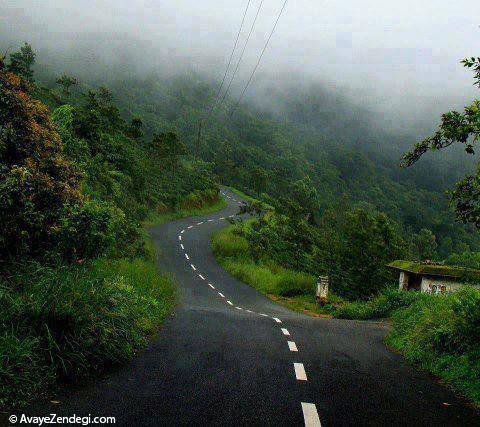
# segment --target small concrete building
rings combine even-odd
[[[455,291],[462,287],[467,280],[476,279],[480,280],[480,271],[478,270],[427,263],[426,263],[399,260],[387,265],[387,267],[399,272],[399,290],[417,290],[425,293],[438,294],[442,294]]]

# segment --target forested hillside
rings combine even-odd
[[[320,211],[343,202],[385,212],[399,224],[405,237],[412,240],[423,229],[429,229],[436,237],[438,257],[444,258],[453,253],[478,248],[479,240],[477,234],[469,232],[469,228],[455,222],[445,191],[467,171],[473,169],[473,161],[462,152],[453,151],[444,158],[433,161],[427,158],[412,169],[399,168],[401,155],[419,136],[407,130],[401,135],[385,130],[389,127],[379,122],[379,118],[362,108],[353,106],[348,100],[316,85],[303,90],[265,91],[260,98],[264,102],[245,104],[230,117],[232,104],[228,100],[223,108],[211,115],[206,114],[217,88],[208,78],[192,73],[173,77],[152,75],[148,77],[124,77],[106,83],[123,115],[128,118],[141,117],[147,138],[156,132],[175,131],[185,143],[189,155],[197,154],[198,122],[205,119],[199,151],[201,158],[210,163],[222,182],[239,187],[254,194],[263,194],[274,198],[287,193],[290,183],[308,176],[317,192]],[[42,75],[51,75],[51,79],[45,79],[46,86],[54,88],[54,71],[43,71]],[[95,83],[83,81],[73,92],[77,94]]]

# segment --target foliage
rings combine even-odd
[[[429,298],[425,294],[421,294],[417,292],[411,292],[399,291],[393,288],[390,288],[383,291],[378,295],[366,301],[357,301],[345,303],[337,308],[333,313],[336,318],[365,320],[385,318],[389,317],[397,310],[403,308],[408,307],[418,300],[424,298]]]
[[[78,84],[78,83],[77,79],[73,77],[66,74],[64,74],[56,80],[56,83],[62,86],[63,93],[66,95],[70,95],[70,88],[73,86]]]
[[[138,259],[130,261],[122,260],[116,261],[98,260],[90,266],[48,268],[34,263],[18,265],[11,269],[8,281],[0,279],[0,379],[0,404],[2,408],[21,405],[42,393],[57,380],[72,381],[128,360],[147,343],[147,338],[155,329],[168,312],[173,302],[173,289],[170,281],[157,273],[154,263]]]
[[[421,260],[431,260],[436,258],[436,250],[438,246],[436,240],[436,236],[428,229],[422,228],[418,233],[413,235],[411,239],[411,245],[410,252],[414,259]]]
[[[340,296],[352,299],[365,298],[377,293],[389,283],[393,281],[392,274],[386,269],[386,264],[405,255],[406,251],[406,246],[395,225],[385,214],[357,208],[343,213],[337,213],[329,212],[321,222],[322,235],[319,247],[319,262],[323,263],[331,281],[332,290]],[[330,233],[326,227],[330,227]]]
[[[451,254],[445,261],[446,264],[454,266],[460,266],[468,268],[479,269],[480,271],[480,252],[464,251],[466,252]]]
[[[12,53],[10,56],[10,61],[7,67],[7,71],[11,72],[23,78],[28,82],[33,83],[33,72],[32,68],[35,62],[36,55],[33,51],[31,45],[25,42],[18,52]]]
[[[408,308],[396,312],[393,317],[393,328],[386,342],[401,351],[408,360],[415,363],[437,376],[441,377],[446,384],[475,402],[480,404],[480,291],[476,288],[466,288],[455,293],[442,297],[430,296],[419,299]]]
[[[0,219],[0,251],[5,258],[26,255],[36,255],[47,252],[54,248],[62,219],[68,215],[68,206],[82,203],[82,196],[79,190],[80,173],[64,154],[61,140],[50,118],[48,110],[41,102],[31,99],[28,92],[29,88],[25,80],[11,72],[0,69]]]
[[[297,295],[313,295],[315,288],[315,277],[311,275],[286,268],[270,260],[260,263],[254,261],[251,255],[248,242],[239,232],[238,226],[230,226],[214,234],[212,238],[212,246],[215,254],[221,265],[237,278],[254,287],[264,293],[287,297]]]
[[[472,104],[465,107],[463,112],[452,111],[442,115],[441,123],[438,131],[432,136],[415,145],[412,151],[406,153],[403,157],[404,165],[410,166],[417,162],[426,152],[440,150],[455,144],[463,144],[467,153],[474,154],[476,144],[480,137],[480,100],[474,100]],[[476,176],[469,175],[457,183],[450,197],[455,205],[456,214],[458,219],[465,223],[471,223],[480,229],[480,203],[479,179],[478,172]],[[475,74],[475,84],[480,87],[480,58],[471,57],[462,61],[465,67],[473,69]]]

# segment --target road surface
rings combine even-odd
[[[389,351],[382,342],[387,329],[382,323],[319,319],[292,312],[276,304],[253,289],[233,278],[216,263],[210,245],[211,233],[227,225],[226,218],[238,212],[239,197],[225,190],[228,206],[224,211],[199,218],[188,218],[155,227],[150,233],[159,251],[159,267],[172,273],[179,285],[179,303],[172,316],[168,318],[147,350],[122,369],[79,390],[62,391],[58,399],[62,403],[41,410],[64,415],[87,415],[116,416],[116,426],[253,426],[257,425],[276,426],[480,426],[478,414],[427,375],[408,366],[400,356]]]

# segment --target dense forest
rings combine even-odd
[[[401,155],[420,137],[417,130],[407,130],[402,134],[390,131],[374,114],[319,84],[307,84],[303,87],[259,88],[258,102],[245,103],[231,116],[233,100],[229,100],[212,114],[207,114],[218,88],[209,76],[191,72],[180,72],[174,75],[158,73],[136,73],[132,64],[117,63],[115,77],[103,82],[100,77],[112,73],[113,69],[106,66],[89,75],[80,69],[83,80],[73,87],[69,103],[78,102],[81,93],[106,85],[126,120],[141,117],[146,138],[151,138],[154,133],[172,131],[184,142],[191,157],[197,154],[210,165],[222,183],[233,185],[267,199],[285,195],[291,182],[308,177],[316,191],[320,212],[342,203],[384,212],[399,225],[406,240],[415,241],[422,230],[429,230],[436,238],[435,258],[442,259],[453,253],[477,249],[480,241],[471,228],[457,223],[445,193],[466,172],[474,169],[473,159],[455,149],[440,158],[427,158],[411,169],[400,168]],[[55,80],[64,70],[52,70],[44,65],[39,70],[42,85],[49,88],[49,92],[43,94],[43,100],[53,108],[60,104],[50,95],[61,92]],[[198,147],[198,125],[203,120],[202,136]],[[67,62],[65,69],[72,69]]]

